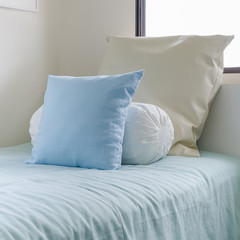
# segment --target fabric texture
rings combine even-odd
[[[33,114],[30,120],[29,131],[29,133],[31,137],[31,142],[34,147],[36,140],[39,130],[39,127],[42,114],[43,106],[43,105],[39,107]]]
[[[49,75],[47,88],[44,99],[44,106],[40,123],[38,135],[32,153],[32,157],[27,160],[26,163],[51,164],[87,168],[110,169],[118,169],[121,164],[123,135],[128,106],[143,74],[143,70],[119,75],[104,76],[82,77],[55,76]]]
[[[212,35],[214,36],[177,36],[156,38],[144,37],[135,37],[131,38],[125,37],[108,37],[108,46],[98,74],[112,74],[121,73],[127,71],[133,71],[137,69],[145,69],[145,74],[134,96],[133,101],[153,104],[158,106],[166,111],[170,117],[174,125],[175,135],[173,145],[169,153],[171,155],[199,156],[199,154],[196,142],[200,136],[212,102],[222,82],[223,64],[223,51],[233,38],[233,36]]]
[[[155,105],[133,102],[129,106],[125,126],[125,130],[124,134],[123,145],[122,164],[149,164],[154,162],[164,157],[168,154],[169,149],[171,148],[174,137],[174,131],[172,123],[167,113]]]
[[[94,169],[73,168],[58,166],[24,164],[24,160],[30,156],[31,144],[0,149],[0,239],[6,240],[11,239],[24,240],[28,239],[55,240],[96,240],[180,240],[240,240],[240,230],[239,226],[240,220],[240,160],[219,154],[202,152],[200,158],[169,156],[150,165],[126,165],[121,167],[119,171],[102,171]]]

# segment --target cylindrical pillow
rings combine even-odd
[[[174,137],[174,131],[172,123],[167,113],[155,105],[149,104],[140,103],[132,102],[128,108],[128,113],[125,125],[125,129],[123,143],[123,147],[122,164],[149,164],[154,162],[158,160],[167,155],[172,145]],[[31,142],[34,146],[36,139],[39,129],[39,125],[42,113],[43,105],[31,116],[29,132],[31,136]]]
[[[123,147],[122,164],[149,164],[154,162],[166,156],[172,145],[174,137],[174,129],[171,121],[167,113],[155,105],[134,102],[129,105],[128,109],[128,113],[125,125],[125,130],[123,142]]]
[[[31,142],[33,146],[34,146],[39,130],[39,126],[42,114],[43,106],[43,104],[38,110],[34,112],[31,118],[30,123],[29,131],[31,138]]]

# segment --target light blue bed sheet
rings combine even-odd
[[[89,239],[100,240],[104,239],[111,240],[155,240],[240,240],[240,160],[215,153],[201,152],[201,158],[179,157],[169,156],[153,164],[146,166],[124,166],[119,170],[92,170],[77,168],[43,165],[32,165],[23,163],[30,155],[31,147],[30,143],[9,148],[0,148],[0,240],[6,240],[10,239],[17,240],[54,239],[58,240]]]

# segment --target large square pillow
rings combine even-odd
[[[233,38],[232,36],[213,35],[215,36],[186,36],[156,37],[151,38],[147,37],[108,37],[108,46],[98,74],[117,74],[138,69],[145,69],[145,74],[134,96],[133,101],[154,104],[165,110],[172,120],[175,132],[175,136],[172,148],[171,147],[169,155],[199,156],[199,154],[196,142],[200,136],[212,102],[222,82],[223,64],[223,51]]]
[[[32,157],[25,162],[30,163],[48,164],[78,167],[102,169],[117,169],[121,166],[122,150],[122,146],[125,122],[127,114],[127,108],[143,74],[143,71],[138,71],[125,74],[108,76],[78,77],[56,76],[49,75],[47,88],[44,99],[44,105],[37,138],[34,146],[32,150]]]

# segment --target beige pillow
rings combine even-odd
[[[196,142],[200,136],[206,119],[208,114],[210,105],[216,94],[222,82],[223,64],[223,51],[233,38],[232,36],[213,35],[215,36],[176,36],[156,38],[136,37],[131,38],[123,37],[108,37],[108,47],[99,70],[99,74],[115,74],[145,69],[145,73],[137,90],[134,96],[133,101],[153,104],[158,106],[167,112],[171,119],[175,130],[175,135],[173,145],[169,153],[170,155],[199,156],[199,154]]]

